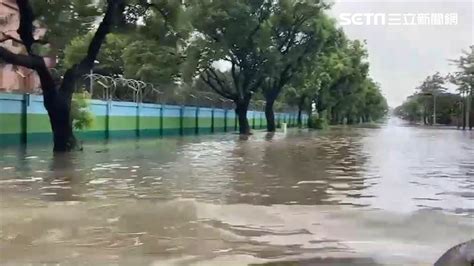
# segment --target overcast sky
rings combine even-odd
[[[350,25],[342,26],[347,34],[352,39],[366,40],[369,53],[370,69],[371,76],[380,84],[390,106],[394,107],[402,103],[406,97],[413,93],[415,88],[427,76],[439,71],[444,75],[453,70],[453,66],[447,60],[459,57],[461,50],[466,49],[474,43],[473,22],[474,6],[472,0],[452,1],[447,0],[431,1],[382,1],[336,0],[331,12],[340,23],[344,22],[340,15],[347,16],[356,13],[381,13],[386,14],[385,26],[380,20],[379,25],[368,25],[365,16],[363,25]],[[431,13],[457,14],[457,25],[421,25],[418,21],[418,14],[433,14]],[[401,24],[416,24],[414,25],[396,25],[401,16]],[[371,19],[372,24],[375,20]]]

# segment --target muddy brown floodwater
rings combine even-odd
[[[73,154],[69,157],[52,158],[49,145],[22,149],[0,149],[0,261],[2,265],[241,265],[253,264],[284,265],[430,265],[449,247],[474,237],[474,133],[454,130],[407,127],[393,119],[380,128],[335,128],[326,132],[291,131],[270,136],[260,132],[243,141],[236,134],[134,141],[128,140],[86,145],[85,151]]]

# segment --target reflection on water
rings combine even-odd
[[[472,133],[452,130],[405,127],[394,121],[378,129],[338,128],[325,132],[292,131],[286,135],[258,133],[246,140],[230,135],[131,141],[114,141],[108,144],[93,144],[86,146],[86,151],[66,157],[52,158],[49,147],[30,147],[25,150],[2,150],[0,161],[0,261],[11,264],[33,263],[151,265],[234,265],[257,264],[280,265],[429,265],[450,246],[474,237],[474,137]]]

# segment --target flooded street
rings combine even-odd
[[[0,150],[0,260],[3,265],[45,264],[80,265],[236,265],[275,263],[282,265],[430,265],[451,246],[474,238],[474,133],[454,130],[404,127],[397,119],[379,128],[359,128],[341,127],[322,132],[292,131],[271,136],[259,131],[247,140],[242,140],[235,134],[150,140],[114,140],[108,144],[86,144],[84,152],[75,153],[71,157],[53,158],[49,146],[32,146],[22,151],[8,148]]]

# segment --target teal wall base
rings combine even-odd
[[[175,136],[180,134],[180,129],[178,128],[166,128],[168,129],[163,129],[163,136]]]
[[[196,133],[196,129],[194,128],[183,128],[183,135],[194,135]]]
[[[212,132],[212,128],[201,128],[200,126],[199,131],[198,133],[201,134],[211,134]]]
[[[159,129],[144,129],[139,131],[139,136],[142,137],[155,137],[157,138],[161,136],[160,131]]]
[[[214,128],[214,132],[216,133],[220,133],[225,132],[225,128],[223,127],[216,127],[218,128]],[[226,130],[229,132],[234,130],[233,129],[231,130],[230,129]]]
[[[81,131],[79,132],[75,132],[76,137],[80,140],[97,140],[106,139],[106,133],[103,131],[87,131],[85,132]]]
[[[1,134],[0,137],[0,146],[19,145],[22,143],[20,134]]]
[[[109,138],[112,139],[118,139],[129,138],[133,138],[137,137],[137,131],[135,130],[115,130],[109,132]]]
[[[53,141],[53,137],[52,133],[48,132],[44,132],[46,133],[29,133],[27,136],[27,143],[52,143]]]

